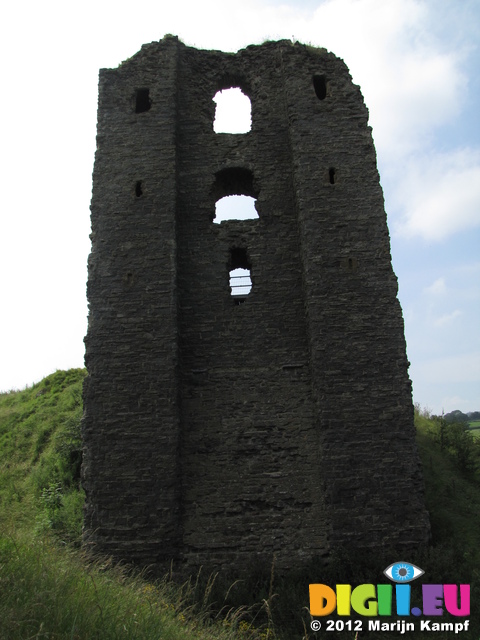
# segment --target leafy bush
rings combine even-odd
[[[480,442],[473,435],[469,428],[468,422],[447,422],[443,417],[433,416],[430,420],[431,426],[431,430],[442,451],[447,451],[456,462],[459,470],[463,475],[480,478],[477,473],[480,469]]]

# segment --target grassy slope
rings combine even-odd
[[[207,623],[205,612],[190,613],[188,604],[188,589],[180,590],[167,582],[152,584],[142,577],[108,565],[104,560],[85,558],[78,548],[83,498],[79,485],[79,424],[82,412],[81,392],[85,370],[56,371],[32,388],[0,395],[0,636],[1,640],[39,639],[100,640],[136,638],[162,640],[225,640],[232,637],[249,639],[273,637],[241,621],[240,612],[236,611],[215,624]]]
[[[75,428],[79,423],[82,413],[82,381],[86,374],[84,370],[76,369],[67,371],[58,371],[32,387],[22,391],[0,394],[0,504],[3,513],[12,509],[17,517],[38,515],[36,508],[43,490],[54,484],[61,485],[66,503],[72,497],[77,503],[77,515],[81,507],[81,496],[78,485],[79,458],[75,464],[74,458],[80,448],[79,435]]]
[[[220,624],[205,626],[205,615],[187,611],[185,595],[166,583],[154,585],[117,568],[106,568],[104,561],[91,562],[81,555],[78,544],[83,496],[79,488],[78,427],[82,412],[81,387],[85,372],[81,370],[58,371],[27,390],[0,395],[0,637],[5,640],[25,638],[65,638],[80,640],[119,638],[174,639],[274,638],[269,619],[262,633],[241,619],[238,609]],[[428,581],[470,582],[475,585],[472,595],[472,624],[479,596],[478,589],[480,570],[480,483],[475,474],[463,474],[454,451],[440,445],[439,421],[416,414],[418,442],[424,466],[427,505],[432,520],[432,547],[427,554],[413,560],[428,572]],[[307,583],[319,580],[318,570],[312,569],[311,575],[298,577],[295,584],[276,579],[273,615],[277,615],[277,637],[292,639],[304,636],[300,613],[296,614],[295,632],[285,631],[288,617],[308,606]],[[268,597],[268,584],[252,597],[257,604]],[[366,567],[364,581],[371,581],[372,570]],[[478,640],[480,631],[461,635]],[[328,633],[329,638],[354,636]],[[245,586],[245,597],[256,590]],[[435,638],[449,637],[437,632]],[[383,635],[369,634],[372,640]],[[389,640],[397,635],[388,633]]]

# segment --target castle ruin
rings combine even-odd
[[[391,260],[388,230],[367,109],[343,62],[329,52],[289,41],[269,42],[233,53],[197,50],[170,36],[148,45],[116,69],[100,70],[98,129],[91,210],[92,238],[88,283],[89,317],[86,351],[83,482],[86,493],[85,540],[101,552],[143,564],[234,568],[270,562],[275,553],[279,568],[294,567],[315,557],[327,557],[333,548],[410,550],[427,541],[429,527],[423,499],[421,470],[414,439],[413,412],[403,321]],[[215,93],[236,86],[251,100],[252,130],[240,135],[214,132]],[[216,202],[232,194],[255,198],[256,218],[215,222]],[[243,268],[244,280],[236,287],[231,272]]]

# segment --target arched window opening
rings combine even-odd
[[[230,167],[218,171],[215,175],[215,181],[212,187],[211,191],[216,201],[225,196],[238,195],[246,195],[257,199],[259,191],[254,182],[253,174],[251,170],[241,167]]]
[[[243,304],[250,293],[252,288],[251,269],[246,249],[235,247],[230,250],[229,282],[232,298],[235,305]]]
[[[142,196],[143,195],[142,182],[143,181],[137,181],[135,185],[135,196],[138,198]]]
[[[321,74],[315,74],[313,77],[313,84],[315,92],[319,100],[324,100],[327,96],[327,81],[325,75]]]
[[[336,181],[336,169],[332,167],[330,167],[329,170],[329,183],[333,185]]]
[[[215,116],[213,128],[216,133],[245,133],[251,130],[251,104],[250,100],[242,91],[239,87],[235,87],[217,92],[213,99],[216,103]]]
[[[141,88],[136,90],[135,103],[135,112],[140,113],[148,111],[151,107],[151,103],[149,93],[149,88]]]
[[[255,207],[255,200],[253,197],[244,195],[233,195],[231,196],[226,196],[217,201],[216,206],[216,214],[213,223],[219,223],[231,220],[237,220],[258,219],[258,214]]]

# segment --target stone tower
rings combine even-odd
[[[143,564],[238,567],[271,562],[274,553],[279,567],[288,568],[315,557],[327,556],[333,547],[411,549],[428,541],[428,518],[423,502],[421,470],[414,440],[413,411],[401,309],[397,297],[397,279],[392,271],[387,224],[367,109],[343,62],[324,50],[284,41],[248,47],[236,54],[196,50],[170,36],[146,46],[117,68],[100,71],[97,144],[92,197],[92,250],[89,260],[88,296],[90,307],[86,354],[83,481],[86,492],[85,540],[103,552]],[[244,134],[214,133],[216,91],[237,86],[251,99],[252,129]],[[216,201],[234,194],[255,197],[258,218],[214,223]],[[234,268],[245,268],[250,285],[239,291],[228,276]]]

